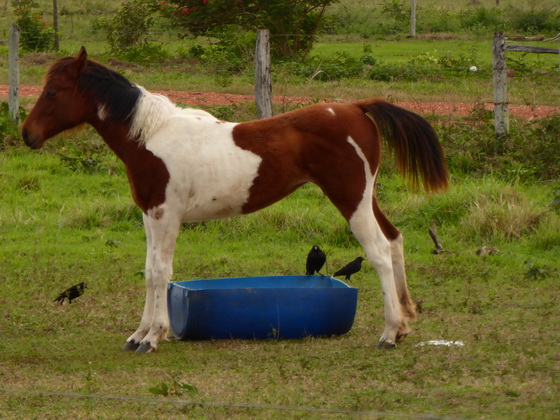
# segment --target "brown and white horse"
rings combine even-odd
[[[237,124],[221,121],[201,110],[178,108],[163,96],[152,94],[102,65],[87,58],[86,50],[82,47],[78,55],[57,60],[48,70],[44,90],[22,126],[22,137],[30,148],[39,149],[50,137],[85,122],[91,124],[125,165],[134,201],[142,209],[147,241],[147,251],[145,272],[147,289],[144,309],[139,327],[127,340],[124,349],[142,353],[154,351],[168,333],[167,286],[171,276],[175,242],[182,222],[193,222],[241,215],[261,209],[283,198],[308,181],[317,184],[346,219],[370,262],[378,272],[383,290],[385,325],[378,347],[383,348],[393,347],[411,331],[407,321],[415,318],[415,308],[408,292],[404,265],[402,236],[381,211],[375,198],[376,184],[381,155],[381,139],[383,135],[405,177],[417,186],[421,180],[426,192],[446,189],[448,182],[447,170],[440,145],[430,124],[420,116],[381,100],[367,100],[349,104],[316,104],[267,119]]]

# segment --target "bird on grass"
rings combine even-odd
[[[59,301],[61,305],[64,301],[64,299],[68,299],[69,304],[75,299],[82,295],[87,287],[85,283],[81,281],[81,283],[75,285],[67,289],[58,295],[56,299],[53,302]]]
[[[319,246],[313,246],[311,250],[308,254],[306,264],[306,275],[312,275],[316,272],[320,274],[320,270],[326,262],[326,256],[325,251],[321,250]]]
[[[340,276],[345,276],[345,280],[350,280],[350,276],[360,271],[361,269],[361,265],[364,258],[360,257],[357,257],[357,258],[339,270],[333,274],[333,277]]]

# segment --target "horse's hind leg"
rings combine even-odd
[[[356,211],[349,220],[352,231],[366,253],[367,258],[377,271],[379,276],[383,292],[385,327],[378,345],[379,348],[387,348],[394,347],[396,343],[403,326],[403,319],[394,276],[394,272],[392,258],[392,248],[390,242],[383,233],[373,214],[371,206],[371,201],[364,199]]]
[[[402,341],[410,333],[410,328],[407,321],[416,319],[416,313],[415,306],[410,296],[407,285],[404,261],[403,239],[402,235],[396,227],[390,222],[379,208],[376,199],[373,197],[373,210],[377,222],[380,226],[383,233],[390,243],[393,272],[397,295],[399,301],[402,314],[402,320],[396,338],[396,342]]]

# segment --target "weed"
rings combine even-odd
[[[18,122],[12,120],[10,113],[8,102],[0,102],[0,149],[10,146],[14,146],[20,144],[21,135],[20,135]],[[27,114],[23,107],[19,107],[17,114],[18,121],[22,121],[26,118]]]
[[[525,264],[524,277],[528,280],[544,280],[551,275],[548,269],[542,266],[536,265],[532,260],[527,260],[523,263]]]
[[[198,389],[193,385],[189,383],[185,383],[181,381],[166,374],[170,381],[170,384],[165,382],[161,382],[158,386],[149,388],[148,391],[153,394],[162,396],[167,397],[171,396],[180,397],[186,392],[190,394],[194,394],[198,393]]]

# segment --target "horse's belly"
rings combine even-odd
[[[242,207],[247,201],[250,195],[250,189],[253,183],[256,173],[247,176],[218,180],[214,182],[204,181],[203,179],[193,180],[185,185],[180,187],[172,182],[167,189],[167,195],[166,204],[170,207],[174,207],[183,222],[196,222],[215,219],[226,218],[242,214]]]

